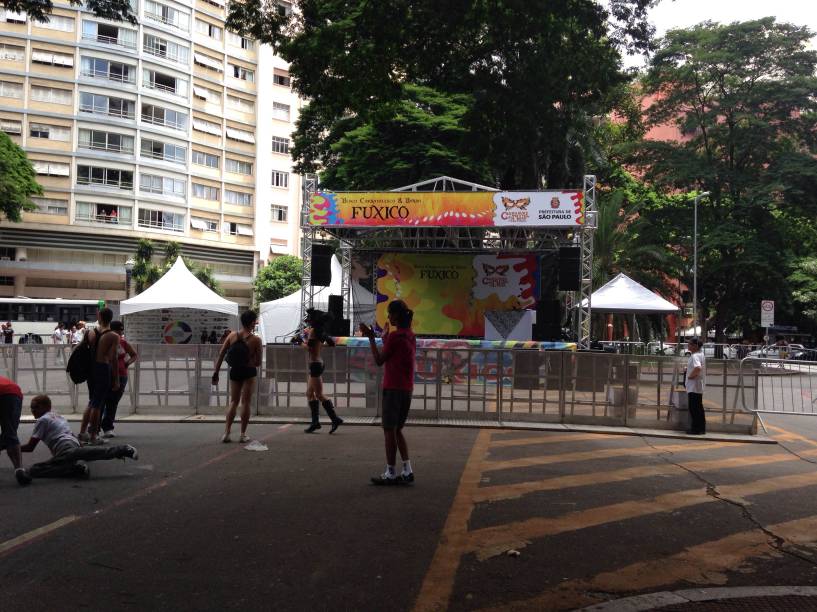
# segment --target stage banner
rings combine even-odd
[[[331,227],[425,227],[453,226],[470,227],[538,227],[569,228],[584,225],[584,203],[582,191],[568,190],[562,191],[495,192],[315,192],[310,199],[308,224],[312,226]]]
[[[538,274],[536,255],[496,254],[477,255],[388,253],[380,256],[376,264],[376,285],[377,295],[376,320],[381,329],[387,320],[387,304],[394,299],[403,299],[414,312],[413,330],[418,334],[449,336],[484,337],[485,329],[484,319],[486,311],[534,309]]]

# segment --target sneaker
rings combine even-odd
[[[102,438],[106,438],[107,439],[116,437],[116,436],[113,430],[108,430],[110,431],[105,431],[102,436]]]
[[[133,460],[138,460],[138,451],[134,446],[130,445],[125,445],[124,456]]]
[[[401,474],[400,478],[403,483],[408,483],[406,484],[414,483],[414,476],[413,472],[409,472],[411,473],[405,473]]]
[[[26,486],[32,482],[32,478],[28,472],[23,468],[17,468],[15,471],[15,477],[17,481],[20,486]]]
[[[372,484],[377,485],[385,485],[387,486],[400,484],[400,479],[395,475],[389,474],[388,472],[384,472],[381,476],[373,477],[371,479]]]
[[[221,441],[223,443],[230,443],[231,441],[230,433],[228,432],[222,436]]]
[[[90,437],[88,433],[79,433],[77,436],[78,441],[82,444],[86,444],[90,441]]]
[[[86,480],[90,478],[90,469],[88,465],[83,461],[78,461],[74,466],[74,475],[78,478]]]
[[[239,439],[239,443],[247,443],[251,441],[251,438],[245,434],[241,434],[241,435]]]

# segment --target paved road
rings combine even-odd
[[[93,463],[91,481],[38,481],[24,490],[17,487],[5,463],[0,470],[0,574],[5,602],[22,602],[33,610],[275,609],[280,610],[564,610],[631,595],[704,586],[817,585],[817,421],[775,416],[768,423],[781,446],[575,433],[412,428],[409,433],[418,480],[414,487],[378,488],[367,485],[368,478],[382,468],[380,431],[372,427],[345,427],[336,435],[305,436],[296,426],[256,425],[250,433],[270,446],[266,453],[218,443],[220,427],[212,424],[122,424],[122,440],[139,446],[140,461]],[[32,459],[45,458],[43,448]]]

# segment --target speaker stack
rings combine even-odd
[[[350,319],[343,319],[343,297],[339,295],[330,295],[328,299],[328,312],[332,318],[329,331],[330,335],[340,337],[346,337],[350,336]]]
[[[534,324],[532,332],[533,340],[540,341],[559,341],[561,338],[561,321],[562,311],[560,299],[543,299],[538,302],[536,310],[536,323]]]
[[[558,272],[558,289],[564,291],[579,291],[581,288],[581,249],[578,247],[559,247]]]
[[[311,265],[311,276],[310,281],[313,286],[329,286],[331,283],[331,260],[333,252],[330,246],[316,244],[312,246]]]

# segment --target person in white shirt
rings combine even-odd
[[[691,338],[688,343],[688,349],[690,353],[685,373],[685,387],[687,394],[690,419],[690,429],[685,433],[693,435],[702,435],[706,433],[706,427],[705,412],[703,406],[703,392],[705,384],[705,373],[706,367],[704,354],[701,350],[702,342],[697,338]]]
[[[79,322],[76,327],[72,332],[71,341],[72,346],[75,346],[81,343],[84,337],[85,331],[83,322]]]
[[[19,448],[24,452],[32,452],[41,440],[47,445],[53,455],[50,460],[32,465],[27,473],[33,478],[58,477],[75,477],[88,478],[91,473],[85,461],[108,460],[122,458],[138,459],[137,449],[131,445],[111,446],[81,446],[78,440],[73,434],[66,420],[58,414],[51,411],[51,399],[46,395],[37,395],[31,401],[31,412],[37,420],[29,442]]]

